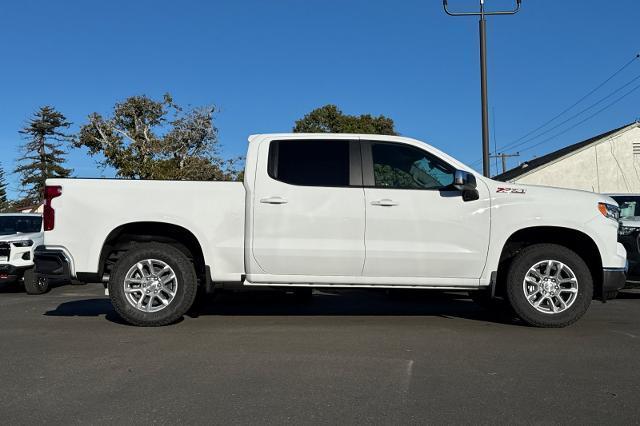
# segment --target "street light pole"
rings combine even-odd
[[[486,12],[484,6],[484,0],[480,0],[480,8],[479,12],[453,12],[448,9],[448,0],[443,0],[444,11],[451,16],[479,16],[480,59],[481,83],[481,98],[482,120],[482,141],[483,163],[483,175],[489,177],[490,175],[489,148],[489,134],[488,111],[487,67],[486,60],[486,21],[485,16],[490,15],[512,15],[517,13],[520,9],[522,0],[516,0],[516,6],[513,10],[505,11],[496,11]]]

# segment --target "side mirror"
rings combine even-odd
[[[468,172],[461,170],[456,170],[454,174],[454,179],[453,186],[457,189],[461,191],[466,191],[475,190],[477,186],[476,180],[474,175]]]

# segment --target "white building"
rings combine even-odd
[[[640,123],[635,122],[523,163],[517,167],[495,177],[493,179],[508,182],[570,188],[603,193],[640,193]]]

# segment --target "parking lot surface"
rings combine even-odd
[[[415,423],[544,423],[637,423],[640,416],[640,290],[625,291],[619,299],[603,304],[595,301],[584,319],[566,329],[537,329],[524,326],[507,316],[488,313],[460,294],[423,292],[390,294],[380,291],[318,291],[309,304],[281,292],[227,293],[208,298],[180,323],[162,328],[138,328],[121,323],[99,285],[58,287],[43,296],[29,296],[6,284],[0,288],[0,412],[3,424],[44,422],[51,423],[153,423],[164,424],[329,423],[380,424]]]

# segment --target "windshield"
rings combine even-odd
[[[619,205],[620,209],[620,217],[625,218],[637,216],[640,216],[640,196],[611,196]]]
[[[42,218],[37,216],[14,215],[12,216],[0,216],[0,235],[10,235],[20,233],[36,233],[41,231]]]

